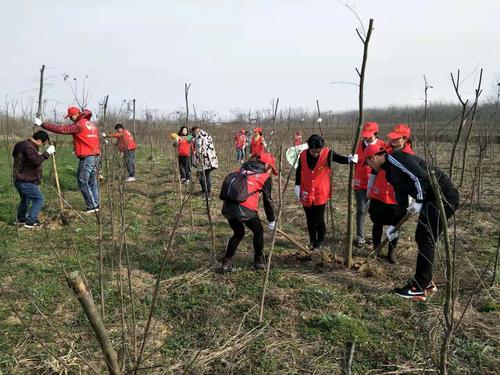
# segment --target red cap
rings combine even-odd
[[[362,137],[370,137],[372,136],[379,131],[378,124],[375,122],[366,122],[364,126],[361,133]]]
[[[243,133],[245,133],[245,129],[243,128],[242,128],[239,130]]]
[[[272,171],[274,175],[278,175],[278,171],[276,169],[276,165],[274,156],[270,153],[264,153],[260,154],[260,161],[264,163],[268,164],[272,167]]]
[[[257,132],[262,133],[262,131],[263,131],[261,127],[257,127],[253,129],[253,132]]]
[[[81,111],[80,110],[79,108],[74,106],[70,106],[67,111],[67,115],[63,118],[68,118],[74,115],[79,115]]]
[[[363,153],[365,160],[370,157],[380,152],[385,151],[386,151],[386,148],[379,144],[371,144],[373,145],[369,145],[364,149],[364,153]]]
[[[397,124],[387,136],[391,139],[397,139],[403,137],[403,136],[410,139],[411,131],[408,125],[404,124]]]

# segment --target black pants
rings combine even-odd
[[[326,230],[325,218],[324,217],[325,212],[326,204],[322,205],[305,207],[304,208],[306,214],[307,224],[310,240],[310,244],[315,248],[319,247],[323,241],[325,236]]]
[[[433,202],[424,202],[418,220],[415,236],[418,248],[417,263],[416,265],[415,280],[422,288],[426,287],[432,280],[433,276],[433,270],[434,254],[436,245],[442,232],[442,224],[440,221],[438,206]],[[454,188],[451,192],[444,192],[444,197],[443,201],[447,219],[454,215],[459,206],[459,192]]]
[[[372,233],[373,247],[376,248],[380,245],[383,235],[383,229],[384,225],[396,225],[396,205],[386,204],[378,200],[372,199],[370,203],[369,212],[373,224],[372,229]],[[389,250],[391,251],[397,246],[398,238],[397,238],[389,242]]]
[[[200,171],[198,172],[199,176],[199,182],[201,186],[202,192],[206,192],[210,193],[211,191],[211,175],[212,169],[206,169],[208,170]],[[204,178],[203,173],[204,171],[205,176]],[[206,187],[205,184],[205,178],[206,180]]]
[[[130,177],[135,177],[135,150],[128,150],[124,152],[124,157],[127,170],[129,178]]]
[[[189,156],[179,156],[178,159],[180,173],[181,181],[189,180],[191,179],[191,175],[190,158]]]
[[[227,249],[225,254],[225,258],[229,259],[233,257],[239,244],[244,237],[245,233],[244,224],[252,231],[254,236],[253,238],[254,258],[262,257],[263,253],[264,239],[264,231],[260,219],[256,217],[242,222],[236,219],[232,219],[228,220],[229,224],[234,232],[228,243]]]

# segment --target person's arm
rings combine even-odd
[[[52,132],[58,134],[74,134],[79,132],[80,131],[80,127],[77,123],[60,125],[61,124],[55,124],[45,123],[45,122],[40,126],[44,129]]]
[[[37,166],[41,164],[47,159],[48,159],[50,155],[46,152],[45,152],[41,154],[39,153],[34,149],[30,147],[26,147],[25,151],[24,149],[24,154],[27,160],[29,160],[31,164]]]
[[[298,159],[296,172],[295,179],[295,185],[297,186],[301,184],[301,161],[300,156]]]
[[[340,164],[349,164],[349,160],[348,156],[343,156],[339,154],[338,154],[332,150],[330,150],[329,153],[328,161],[328,165],[331,166],[331,163],[332,161]]]
[[[407,154],[403,153],[395,153],[397,154],[388,155],[387,159],[391,165],[395,168],[400,172],[408,176],[412,181],[415,187],[416,193],[416,202],[421,204],[425,200],[427,191],[430,186],[429,178],[426,170],[421,167],[412,155]]]
[[[263,186],[262,192],[264,207],[264,209],[268,222],[272,222],[275,221],[275,216],[273,207],[272,202],[272,198],[271,194],[272,188],[272,180],[271,175],[265,182]]]
[[[123,132],[115,132],[117,133],[108,134],[108,137],[113,138],[120,138],[124,136]]]

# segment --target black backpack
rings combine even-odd
[[[257,173],[252,171],[241,169],[242,170],[235,171],[228,174],[223,181],[219,198],[226,202],[243,202],[247,200],[251,195],[248,191],[248,177]]]

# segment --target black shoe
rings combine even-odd
[[[224,258],[223,261],[221,270],[222,274],[224,274],[234,272],[236,271],[236,269],[233,264],[231,259]]]
[[[255,257],[253,264],[254,269],[257,270],[263,270],[267,268],[267,264],[264,256],[262,255],[260,256]]]
[[[426,289],[422,289],[419,284],[414,281],[410,281],[408,284],[401,288],[395,288],[394,291],[395,294],[401,297],[418,301],[426,301],[426,297],[429,295]]]

